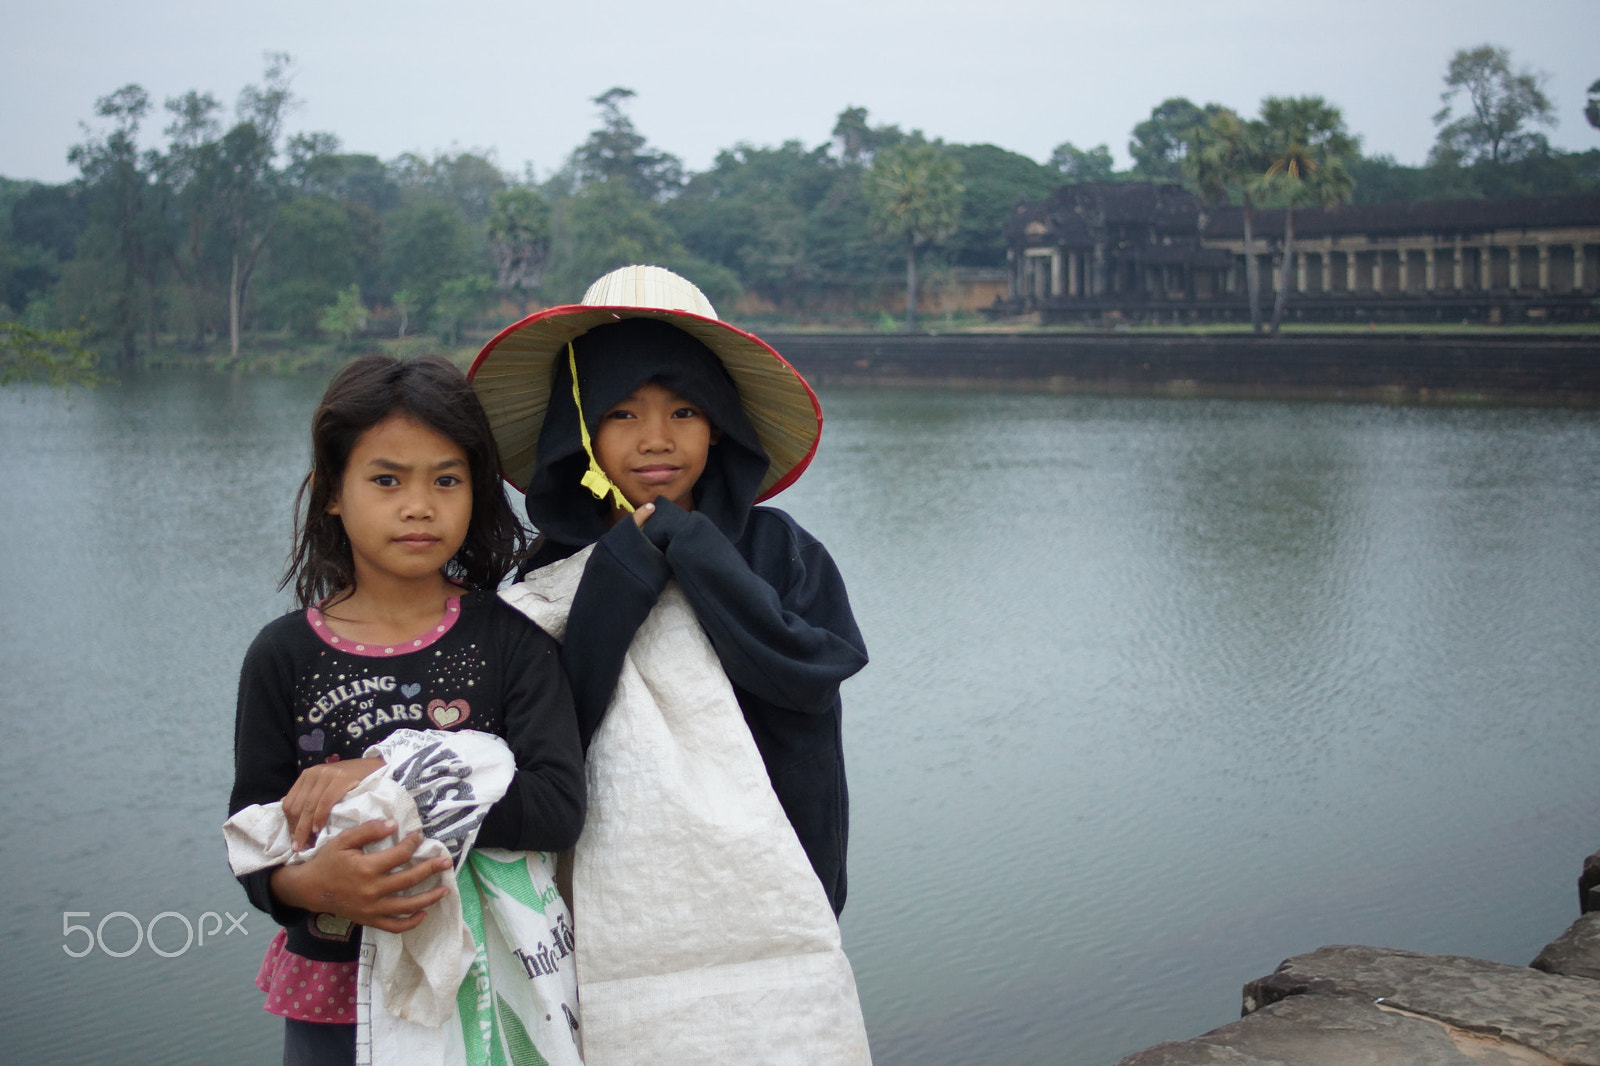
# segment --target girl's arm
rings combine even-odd
[[[572,697],[557,642],[496,598],[495,603],[496,651],[506,680],[502,698],[505,738],[518,767],[505,796],[490,808],[479,829],[476,845],[517,850],[561,851],[573,846],[582,830],[586,806],[583,754]]]
[[[298,924],[313,910],[399,932],[420,922],[422,911],[444,894],[443,888],[403,899],[392,894],[414,886],[450,864],[448,858],[422,864],[392,876],[387,871],[409,860],[421,837],[368,856],[361,847],[394,831],[380,822],[371,822],[338,835],[308,863],[264,869],[238,878],[252,903],[283,926]],[[293,681],[289,656],[277,649],[270,626],[259,634],[247,652],[241,672],[235,728],[235,778],[229,804],[230,816],[247,805],[277,802],[293,790],[298,778],[293,727]]]
[[[426,909],[449,892],[446,883],[414,896],[398,895],[434,875],[451,869],[450,856],[441,856],[392,873],[410,860],[424,838],[419,831],[386,850],[368,853],[364,848],[395,831],[395,822],[373,820],[345,831],[322,845],[310,861],[259,871],[268,875],[271,895],[278,901],[302,914],[308,911],[333,914],[357,923],[399,933],[418,926],[425,916]]]
[[[235,776],[228,809],[230,817],[246,806],[279,801],[290,791],[298,775],[293,728],[293,681],[289,656],[277,648],[270,625],[255,638],[246,654],[241,671],[236,711],[234,754]],[[290,926],[305,919],[306,911],[279,900],[271,890],[271,868],[238,877],[253,905],[271,915],[281,925]]]

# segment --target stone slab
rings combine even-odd
[[[1557,1066],[1557,1060],[1492,1036],[1455,1029],[1433,1020],[1380,1008],[1367,999],[1341,995],[1296,995],[1272,1003],[1235,1022],[1190,1041],[1161,1044],[1122,1059],[1118,1066],[1398,1066]]]
[[[1274,974],[1245,985],[1245,1011],[1255,1011],[1291,997],[1338,996],[1360,999],[1466,1031],[1514,1042],[1568,1066],[1600,1066],[1600,981],[1456,956],[1430,955],[1370,947],[1332,946],[1286,960]]]
[[[1592,912],[1582,916],[1571,925],[1562,936],[1545,947],[1529,965],[1541,971],[1600,981],[1600,912]]]

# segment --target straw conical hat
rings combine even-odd
[[[546,308],[506,328],[486,344],[467,373],[493,427],[506,479],[523,492],[536,468],[538,440],[549,403],[555,359],[563,357],[568,343],[596,326],[629,318],[653,318],[666,321],[701,341],[722,361],[738,390],[744,410],[771,461],[756,500],[770,498],[797,479],[813,458],[820,435],[823,414],[814,392],[796,370],[764,341],[718,320],[710,301],[691,282],[661,267],[637,265],[616,269],[592,283],[579,304]]]

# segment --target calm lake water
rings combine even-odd
[[[874,662],[845,692],[853,802],[850,899],[843,924],[879,1066],[1000,1063],[1105,1066],[1150,1043],[1192,1036],[1236,1017],[1241,984],[1322,943],[1364,943],[1525,963],[1576,916],[1575,880],[1583,855],[1600,848],[1600,412],[1468,410],[907,391],[824,391],[828,423],[813,469],[778,501],[829,544],[846,576]],[[276,1063],[280,1023],[261,1012],[251,978],[272,929],[227,875],[219,829],[231,776],[233,686],[246,643],[287,601],[272,590],[288,545],[291,497],[306,460],[306,420],[325,379],[150,376],[69,397],[34,388],[1,389],[0,706],[11,735],[1,750],[0,1060],[22,1063]]]

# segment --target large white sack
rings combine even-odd
[[[727,677],[676,581],[669,582],[626,653],[615,694],[587,755],[588,817],[574,856],[573,899],[584,1060],[591,1066],[632,1066],[647,1062],[756,1066],[854,1066],[871,1062],[855,984],[828,899],[776,797]],[[589,549],[539,570],[501,596],[560,641]]]

